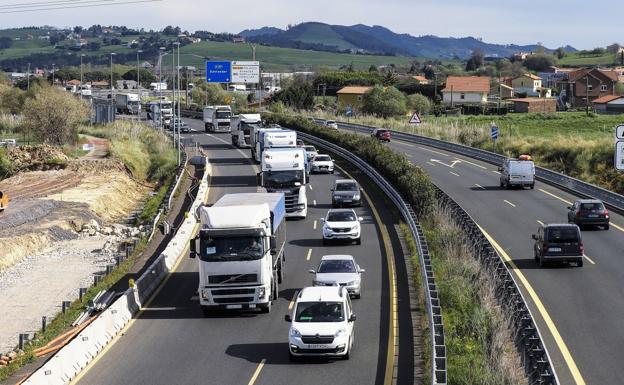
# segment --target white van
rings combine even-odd
[[[502,166],[497,169],[501,172],[500,179],[500,187],[508,189],[515,186],[523,187],[527,186],[533,189],[535,182],[535,167],[534,163],[529,156],[523,155],[517,159],[511,158],[504,159]]]

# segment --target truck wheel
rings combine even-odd
[[[262,307],[260,308],[262,313],[270,313],[271,309],[271,301],[269,301],[266,306],[267,307]]]
[[[534,189],[534,183],[530,185],[530,189]]]

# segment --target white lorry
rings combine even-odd
[[[140,99],[138,94],[128,93],[119,93],[115,95],[116,105],[116,109],[118,113],[133,114],[133,115],[140,114],[141,110]]]
[[[254,152],[254,158],[256,162],[261,163],[261,158],[264,151],[271,148],[292,148],[296,147],[297,136],[295,131],[280,129],[267,129],[258,131],[258,137],[256,143],[256,149]]]
[[[251,147],[251,132],[253,127],[259,127],[262,122],[260,114],[240,114],[232,118],[231,140],[233,145],[240,148],[247,148]]]
[[[152,120],[158,122],[162,119],[162,123],[165,128],[169,128],[172,124],[173,112],[173,106],[171,101],[165,98],[161,99],[163,100],[149,102],[146,106],[148,120]]]
[[[199,235],[190,242],[190,258],[198,257],[199,269],[199,286],[198,291],[200,304],[205,314],[209,314],[212,309],[238,309],[242,310],[257,309],[268,313],[279,292],[278,287],[284,276],[286,227],[285,218],[285,194],[269,193],[239,193],[223,195],[212,207],[201,206],[198,211],[201,224]]]
[[[258,185],[266,189],[267,192],[279,192],[285,194],[286,217],[292,217],[305,218],[307,215],[307,199],[306,188],[308,171],[305,149],[295,147],[293,148],[273,148],[265,149],[262,156],[261,171],[258,175]]]
[[[205,125],[205,132],[231,132],[231,123],[232,111],[230,105],[222,105],[220,106],[205,106],[203,109],[203,118]]]

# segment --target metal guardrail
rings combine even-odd
[[[430,335],[431,365],[431,385],[442,385],[447,383],[446,356],[446,348],[439,296],[435,282],[434,273],[425,237],[415,213],[411,207],[394,187],[376,170],[360,158],[348,151],[334,144],[319,138],[297,131],[298,137],[312,144],[326,149],[342,157],[356,166],[375,182],[385,194],[389,197],[399,210],[409,227],[416,244],[420,263],[425,295],[425,305],[428,315],[428,322]]]
[[[536,166],[536,178],[541,181],[566,190],[583,197],[598,199],[602,200],[608,207],[624,215],[624,196],[618,193],[612,192],[600,187],[543,167]],[[506,157],[502,155],[488,151],[442,140],[392,130],[393,138],[408,142],[434,147],[440,149],[449,151],[499,166]],[[375,127],[351,123],[338,122],[339,128],[350,129],[365,133],[370,133]]]
[[[443,191],[436,186],[436,194],[439,204],[451,211],[452,217],[461,228],[470,241],[469,245],[495,284],[495,294],[499,303],[503,310],[510,318],[510,324],[515,333],[514,341],[519,352],[527,375],[531,384],[550,385],[558,385],[559,381],[551,361],[550,357],[539,330],[520,290],[518,285],[504,260],[500,256],[476,223],[462,207]]]

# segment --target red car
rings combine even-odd
[[[377,138],[377,139],[381,141],[390,142],[391,138],[391,133],[389,130],[385,129],[374,129],[372,133],[371,132],[371,137]]]

